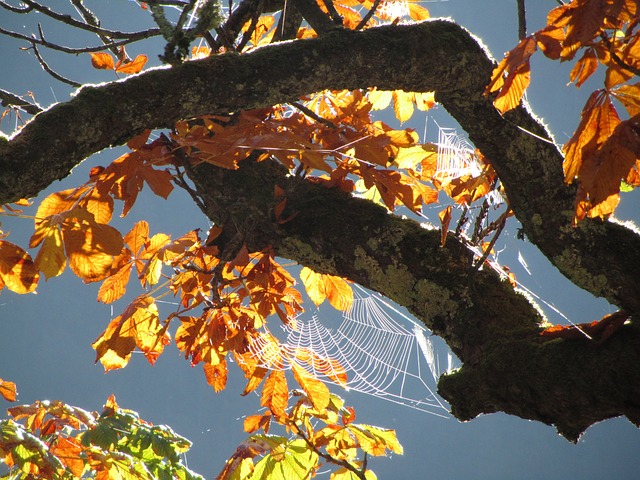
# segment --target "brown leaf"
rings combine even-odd
[[[6,400],[10,402],[16,401],[17,391],[15,383],[10,381],[6,381],[0,378],[0,395]]]
[[[443,247],[445,246],[450,223],[452,216],[451,214],[452,210],[451,204],[437,214],[441,222],[441,244]]]
[[[215,365],[212,365],[206,362],[203,366],[204,373],[208,384],[214,388],[215,392],[219,392],[225,388],[227,380],[227,375],[228,371],[225,359],[223,359]]]
[[[111,54],[104,52],[99,52],[95,53],[90,53],[91,57],[91,63],[94,68],[99,69],[104,69],[113,70],[115,67],[113,58]]]
[[[142,70],[148,59],[147,55],[140,54],[132,61],[128,63],[123,63],[119,65],[115,70],[120,73],[131,74],[139,73]]]

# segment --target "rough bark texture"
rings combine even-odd
[[[360,32],[333,30],[316,40],[289,42],[262,48],[245,55],[230,54],[188,63],[169,69],[156,69],[121,82],[82,88],[73,99],[39,114],[13,138],[0,144],[0,203],[35,195],[54,180],[67,176],[74,165],[103,148],[122,143],[146,128],[168,127],[181,118],[261,107],[295,100],[301,95],[325,89],[377,87],[410,91],[436,91],[437,99],[458,121],[495,168],[527,236],[572,282],[637,316],[640,309],[640,235],[611,222],[583,221],[576,229],[572,225],[574,189],[563,184],[562,157],[555,145],[538,139],[549,135],[524,107],[501,116],[482,94],[494,64],[466,30],[448,21],[433,21],[409,26],[388,26]],[[443,336],[465,364],[461,370],[440,380],[440,391],[458,418],[469,419],[483,412],[502,411],[556,425],[561,433],[573,440],[593,422],[622,414],[637,424],[640,420],[640,333],[632,322],[602,344],[577,340],[544,341],[539,335],[539,317],[530,304],[490,272],[469,272],[470,254],[453,239],[440,249],[438,235],[343,194],[287,177],[278,168],[266,164],[258,166],[259,175],[250,166],[231,173],[202,165],[193,179],[212,219],[227,226],[223,238],[229,240],[237,234],[254,247],[272,244],[280,254],[322,271],[340,274],[378,291],[410,309],[435,332]],[[280,227],[272,221],[273,186],[276,182],[287,190],[289,208],[299,213],[295,220]]]

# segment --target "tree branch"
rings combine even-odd
[[[387,26],[359,32],[340,30],[330,32],[317,39],[291,42],[264,47],[245,55],[227,54],[191,62],[169,69],[155,69],[138,76],[98,87],[86,86],[71,100],[41,113],[8,142],[0,145],[0,203],[35,195],[54,180],[65,177],[75,165],[88,156],[109,146],[121,144],[146,128],[171,127],[176,120],[205,114],[230,112],[295,101],[302,95],[327,88],[352,89],[373,86],[387,90],[436,91],[436,97],[469,134],[470,139],[491,162],[503,184],[513,210],[528,238],[575,284],[633,314],[640,312],[640,289],[636,266],[640,264],[640,237],[624,226],[593,219],[580,222],[576,229],[572,224],[575,187],[564,185],[561,154],[555,145],[539,139],[549,137],[548,131],[522,107],[501,116],[483,92],[494,65],[484,51],[464,29],[449,21],[438,20],[405,26]]]
[[[273,246],[278,254],[322,272],[347,277],[366,287],[379,292],[405,307],[435,333],[443,338],[464,363],[463,368],[439,380],[439,393],[450,402],[454,415],[465,421],[483,413],[504,412],[554,425],[561,434],[574,442],[589,425],[604,419],[625,414],[634,424],[640,422],[640,329],[633,325],[625,326],[606,341],[548,339],[540,335],[542,319],[534,306],[491,269],[476,271],[469,267],[474,254],[455,238],[449,238],[444,247],[440,246],[440,232],[423,229],[416,222],[391,215],[383,208],[340,191],[327,188],[288,174],[283,166],[268,160],[258,163],[248,159],[238,170],[225,170],[206,164],[198,165],[190,175],[207,208],[206,215],[224,230],[217,240],[221,249],[240,235],[252,251]],[[287,201],[285,215],[292,220],[283,225],[278,224],[273,214],[276,202],[273,193],[276,185],[284,190]]]

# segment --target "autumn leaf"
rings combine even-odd
[[[536,40],[531,36],[524,39],[512,50],[508,52],[506,56],[493,71],[491,81],[487,87],[487,93],[499,92],[494,101],[495,107],[502,113],[512,109],[519,105],[525,90],[528,86],[530,82],[530,69],[529,60],[532,54],[536,51],[537,47]]]
[[[99,69],[104,69],[111,70],[115,69],[114,59],[111,54],[104,52],[99,52],[95,53],[90,53],[91,57],[91,63],[94,68]]]
[[[451,216],[452,209],[451,204],[437,214],[441,222],[441,244],[443,247],[445,246],[452,215]]]
[[[305,369],[296,363],[292,363],[292,371],[295,379],[305,392],[309,400],[315,409],[320,412],[325,411],[329,403],[330,393],[328,388],[324,383],[310,375]]]
[[[303,267],[300,274],[300,277],[310,298],[316,305],[320,305],[327,298],[331,305],[338,310],[347,311],[351,306],[353,302],[353,291],[347,282],[340,277],[324,274],[317,273],[307,267]]]
[[[212,386],[215,392],[219,392],[225,388],[227,380],[227,373],[228,373],[226,361],[223,359],[218,363],[214,365],[207,363],[203,364],[203,368],[207,382],[211,386]]]
[[[145,355],[148,361],[153,364],[157,358],[161,354],[168,339],[164,328],[159,324],[157,307],[153,298],[143,295],[134,300],[121,315],[112,320],[105,331],[92,345],[96,352],[96,362],[100,361],[107,371],[124,367],[128,362],[132,352],[137,346]]]
[[[34,292],[37,286],[39,278],[39,274],[35,264],[28,253],[20,247],[10,242],[4,240],[0,240],[0,290],[3,284],[10,290],[16,293],[23,294]]]
[[[286,408],[287,408],[289,392],[284,372],[281,370],[273,370],[266,379],[264,384],[260,402],[261,405],[270,409],[273,414],[277,417],[286,417]]]
[[[575,82],[576,87],[580,87],[598,68],[598,60],[594,49],[592,48],[586,50],[582,57],[578,60],[570,73],[570,78],[571,82]]]
[[[16,400],[17,392],[16,386],[14,382],[4,380],[0,378],[0,395],[6,400],[10,402],[14,402]]]
[[[394,111],[397,119],[402,123],[410,119],[413,114],[414,109],[413,102],[413,95],[402,90],[393,91],[392,95],[394,106]]]
[[[115,70],[120,73],[131,74],[139,73],[144,67],[148,59],[146,55],[140,54],[134,60],[127,63],[123,62],[116,66]]]

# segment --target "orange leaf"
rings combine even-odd
[[[223,358],[220,362],[215,365],[212,365],[208,363],[204,363],[203,366],[204,373],[208,384],[213,387],[216,392],[219,392],[225,388],[227,380],[227,375],[228,371],[225,359]]]
[[[487,92],[491,93],[500,90],[494,102],[495,107],[502,113],[512,109],[519,105],[525,90],[528,86],[530,82],[530,69],[529,60],[531,56],[537,49],[537,44],[534,38],[531,36],[524,39],[512,50],[508,52],[506,56],[494,70],[492,76],[491,82],[487,87]],[[506,78],[502,77],[506,72]]]
[[[252,433],[262,428],[265,433],[268,433],[270,425],[270,421],[272,417],[271,412],[267,411],[262,415],[254,415],[246,417],[243,424],[244,431],[248,433]]]
[[[451,204],[437,214],[441,222],[441,244],[443,247],[445,246],[450,223],[452,216],[451,214],[452,210]]]
[[[95,53],[90,53],[91,57],[91,63],[94,68],[99,69],[106,69],[113,70],[115,67],[114,60],[111,54],[104,52],[99,52]]]
[[[113,257],[121,253],[123,243],[121,235],[115,228],[110,226],[81,220],[68,219],[63,226],[63,237],[66,253],[69,259],[69,266],[76,275],[87,282],[99,281],[107,276],[113,263]]]
[[[122,297],[126,291],[126,286],[129,280],[131,270],[133,263],[128,262],[115,273],[106,278],[98,291],[97,300],[106,304],[112,303]]]
[[[285,375],[282,370],[273,370],[267,378],[263,387],[260,403],[263,407],[268,407],[276,417],[286,417],[286,410],[288,402],[288,388]]]
[[[0,395],[6,400],[13,403],[16,399],[17,391],[15,383],[13,382],[2,380],[0,377]]]
[[[309,400],[312,404],[314,408],[320,412],[324,412],[329,404],[330,394],[328,387],[324,383],[310,375],[304,368],[295,363],[292,363],[292,371],[295,379],[305,392]]]
[[[36,266],[27,252],[20,247],[10,242],[6,241],[0,240],[0,279],[3,284],[12,291],[21,294],[31,293],[35,290],[39,279],[39,275]]]
[[[148,59],[147,55],[140,54],[132,61],[128,63],[123,63],[119,65],[116,69],[117,72],[128,74],[133,74],[138,73],[142,70]]]
[[[598,60],[594,48],[590,48],[585,51],[582,57],[578,60],[570,73],[570,78],[571,82],[575,81],[578,88],[598,69]]]
[[[324,285],[324,291],[331,305],[336,309],[342,311],[346,311],[350,309],[353,303],[353,290],[347,281],[340,277],[331,275],[323,274],[322,278]]]

